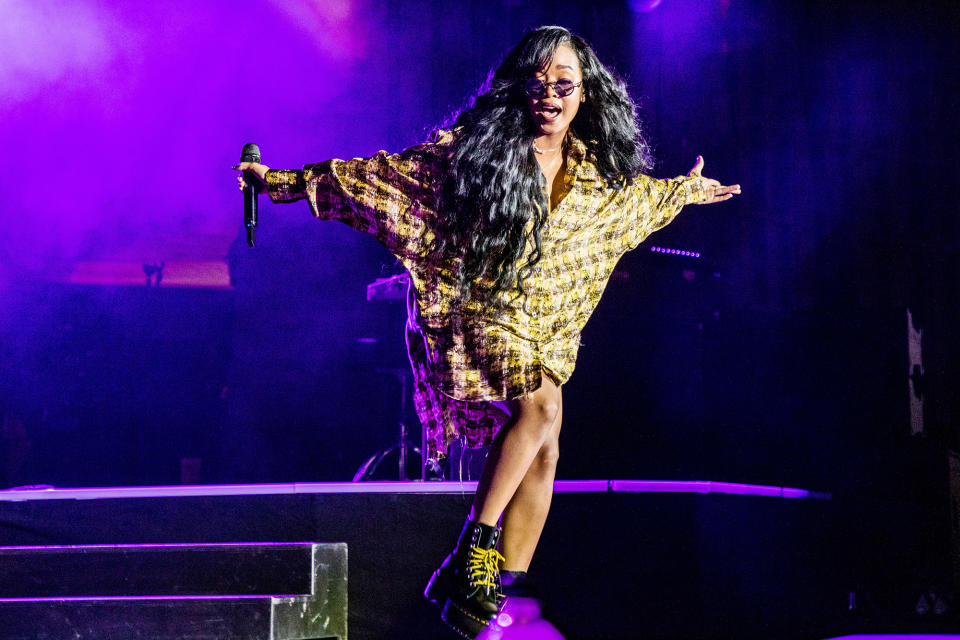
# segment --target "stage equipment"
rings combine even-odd
[[[256,229],[258,223],[257,214],[257,198],[259,190],[259,184],[258,179],[252,171],[244,171],[244,179],[247,186],[243,189],[244,207],[244,223],[247,235],[247,242],[250,247],[255,247]],[[261,163],[260,151],[257,145],[253,143],[248,143],[242,148],[241,162],[248,162]]]
[[[398,480],[425,480],[427,476],[427,465],[423,464],[423,453],[426,449],[422,427],[420,448],[409,439],[406,422],[408,397],[411,392],[409,385],[411,373],[409,368],[382,368],[378,367],[376,371],[394,376],[400,384],[400,406],[398,420],[398,438],[394,444],[373,454],[359,467],[352,480],[356,482],[375,479],[375,474],[378,468],[387,457],[396,452],[398,457]],[[389,302],[406,301],[409,295],[410,279],[408,273],[403,273],[378,279],[367,285],[367,302]],[[413,478],[408,473],[408,460],[411,453],[421,458],[419,478]]]
[[[159,287],[163,277],[163,271],[165,267],[165,260],[160,263],[154,263],[153,265],[145,264],[142,265],[142,269],[146,277],[146,287]]]
[[[408,369],[377,368],[377,372],[395,376],[400,385],[400,407],[398,421],[398,440],[391,446],[377,452],[370,457],[359,467],[352,480],[354,482],[377,479],[384,479],[375,477],[376,471],[386,458],[396,451],[398,458],[398,471],[397,480],[425,480],[425,472],[423,464],[419,464],[421,471],[418,478],[411,477],[408,471],[408,461],[411,453],[422,458],[422,449],[416,446],[408,437],[408,430],[406,425],[407,399],[410,393],[408,382],[411,374]]]
[[[442,476],[448,480],[455,481],[476,481],[480,479],[491,446],[475,447],[467,447],[466,437],[462,436],[449,443],[447,456],[442,465]]]
[[[922,345],[923,334],[922,330],[918,330],[914,322],[911,310],[906,309],[908,361],[908,388],[910,412],[910,431],[912,436],[925,435],[924,418],[924,405],[925,393]]]
[[[952,576],[953,588],[955,593],[960,593],[960,453],[949,451],[948,458],[950,497],[951,542]]]
[[[410,284],[409,273],[403,273],[378,279],[367,285],[366,298],[368,302],[377,301],[406,301]]]

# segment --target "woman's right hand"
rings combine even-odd
[[[244,179],[244,171],[248,171],[258,179],[260,183],[258,186],[262,189],[266,185],[265,176],[270,167],[260,163],[248,162],[242,162],[232,167],[232,169],[241,171],[241,173],[237,178],[240,190],[242,190],[248,185]]]

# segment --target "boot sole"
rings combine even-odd
[[[424,591],[424,595],[427,600],[440,608],[442,621],[454,631],[463,637],[472,640],[478,636],[489,625],[490,619],[485,621],[460,606],[449,597],[449,591],[445,588],[438,569],[431,577]]]
[[[487,628],[491,620],[484,620],[476,616],[465,610],[452,600],[447,599],[441,611],[441,619],[451,628],[462,636],[471,640],[475,638]]]

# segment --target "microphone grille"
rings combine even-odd
[[[253,143],[248,143],[243,146],[241,157],[241,162],[254,162],[258,163],[261,161],[261,157],[259,147]]]

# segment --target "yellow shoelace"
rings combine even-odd
[[[499,565],[505,558],[495,549],[482,549],[478,547],[471,547],[470,554],[468,561],[468,567],[471,583],[477,586],[492,588],[498,588]]]

